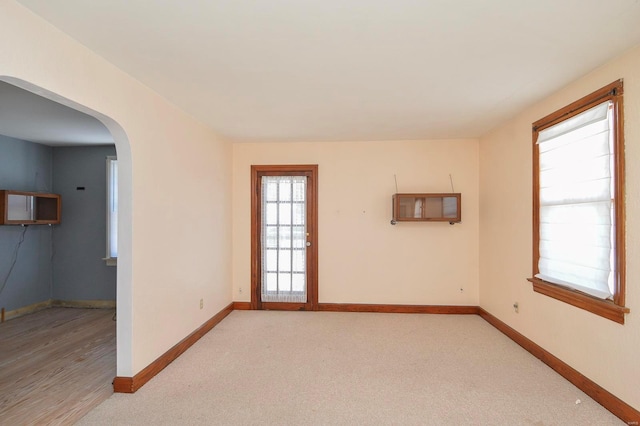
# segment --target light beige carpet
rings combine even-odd
[[[450,425],[618,425],[624,423],[545,365],[477,316],[309,312],[234,311],[190,349],[135,394],[115,394],[79,421],[84,425]]]

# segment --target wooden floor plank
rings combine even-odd
[[[116,330],[113,309],[50,308],[33,314],[13,319],[0,325],[0,422],[4,424],[44,424],[59,425],[72,424],[112,394],[112,381],[116,374]]]

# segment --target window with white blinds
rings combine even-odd
[[[624,324],[624,315],[630,311],[624,306],[625,296],[624,122],[623,117],[623,81],[618,80],[552,113],[533,124],[533,277],[529,278],[535,291],[614,321]]]
[[[613,160],[613,148],[611,134],[611,117],[612,103],[607,101],[544,130],[538,134],[539,158],[539,256],[537,278],[576,289],[603,299],[611,298],[613,294],[613,263],[615,224],[613,214],[614,182],[612,178]]]

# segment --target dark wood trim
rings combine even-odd
[[[284,302],[283,302],[262,302],[259,309],[266,310],[296,311],[303,311],[316,310],[315,307],[311,308],[309,307],[309,303]]]
[[[566,119],[589,109],[597,104],[602,102],[608,99],[613,100],[614,98],[623,94],[623,80],[619,79],[572,103],[538,120],[532,124],[532,129],[536,132],[552,126]]]
[[[234,307],[234,302],[230,304],[166,352],[138,373],[133,377],[116,377],[113,382],[114,392],[121,393],[134,393],[183,353],[233,311]]]
[[[291,306],[281,308],[285,310],[315,310],[318,302],[318,192],[318,164],[306,164],[304,165],[251,165],[251,210],[252,214],[251,223],[251,309],[263,309],[263,304],[261,300],[260,288],[259,284],[261,273],[260,251],[261,243],[260,239],[261,219],[260,209],[261,201],[259,190],[259,177],[264,176],[274,176],[287,175],[308,177],[307,194],[307,204],[308,208],[307,215],[307,240],[312,244],[307,249],[307,291],[308,299],[303,309]],[[273,303],[269,306],[265,305],[264,309],[278,309]]]
[[[344,312],[366,312],[389,313],[410,313],[433,314],[478,314],[479,306],[461,306],[439,305],[399,305],[377,304],[349,304],[327,303],[319,303],[317,311]]]
[[[258,212],[260,207],[259,184],[259,168],[253,165],[251,167],[251,255],[251,281],[250,286],[251,302],[251,309],[255,310],[259,308],[260,294],[260,290],[258,285],[261,267],[260,262],[260,255],[256,250],[260,244],[260,221]]]
[[[538,264],[540,256],[540,250],[539,245],[540,237],[539,231],[540,209],[540,196],[539,173],[539,146],[537,142],[540,133],[535,129],[533,130],[532,159],[532,229],[532,277],[539,273],[539,268]]]
[[[577,387],[612,413],[629,424],[637,424],[640,420],[640,412],[600,386],[543,348],[486,311],[482,308],[478,308],[481,317],[516,343],[540,360]]]
[[[241,302],[235,301],[237,302],[233,302],[233,310],[251,310],[253,309],[250,302]]]
[[[532,283],[534,292],[542,294],[564,302],[621,324],[624,324],[625,320],[624,314],[630,312],[629,308],[617,305],[613,302],[600,299],[578,291],[556,285],[537,278],[526,279]]]
[[[133,380],[135,379],[132,377],[124,377],[118,376],[114,378],[112,383],[113,385],[114,393],[134,393],[138,388],[134,388]]]
[[[619,306],[625,307],[626,291],[626,203],[625,162],[624,115],[624,102],[622,81],[621,79],[616,87],[616,95],[613,100],[614,106],[613,113],[615,117],[615,141],[614,146],[615,176],[614,174],[616,207],[615,212],[615,240],[616,248],[615,261],[616,275],[614,278],[614,303]]]

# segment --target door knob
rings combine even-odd
[[[306,244],[307,247],[310,247],[311,246],[311,242],[307,241]]]

